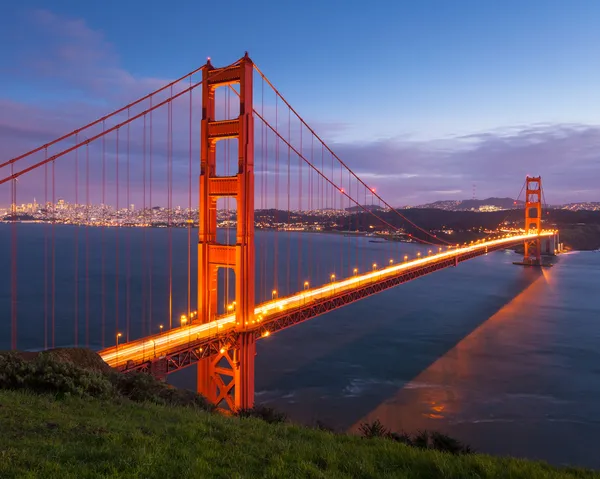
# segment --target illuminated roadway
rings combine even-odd
[[[482,240],[467,246],[451,248],[445,251],[392,265],[366,273],[359,274],[315,288],[302,291],[293,295],[262,303],[255,308],[255,323],[248,326],[247,331],[261,329],[261,336],[269,335],[268,322],[286,311],[299,310],[317,305],[330,299],[336,297],[403,275],[408,271],[416,272],[415,278],[419,276],[419,270],[425,270],[435,265],[467,255],[477,256],[485,253],[491,248],[495,250],[510,247],[536,235],[519,234],[486,241]],[[104,361],[111,366],[123,366],[129,361],[139,364],[186,347],[192,341],[197,342],[219,336],[229,332],[234,332],[237,326],[234,312],[204,324],[193,323],[154,335],[120,344],[116,347],[110,347],[99,352]],[[544,231],[539,236],[546,237],[554,235],[555,231]]]

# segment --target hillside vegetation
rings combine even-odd
[[[555,468],[543,463],[473,454],[450,454],[408,446],[389,439],[360,437],[334,433],[282,423],[273,424],[251,417],[227,417],[207,410],[202,402],[195,398],[176,406],[151,379],[137,384],[127,381],[128,387],[118,386],[111,372],[105,371],[93,360],[88,361],[92,370],[74,369],[73,365],[56,366],[57,360],[44,355],[32,359],[29,373],[24,372],[22,360],[13,354],[0,354],[0,478],[92,478],[101,477],[144,478],[255,478],[350,477],[373,478],[489,478],[493,477],[528,478],[583,478],[600,477],[591,471]],[[50,391],[51,387],[43,386],[44,393],[34,393],[32,388],[38,388],[57,374],[66,376],[59,391]],[[92,395],[91,390],[100,391],[101,399]],[[23,381],[14,381],[16,370]],[[137,388],[147,392],[141,394],[131,392]],[[106,379],[105,389],[97,387]]]

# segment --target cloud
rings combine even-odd
[[[334,151],[356,171],[359,176],[373,178],[382,191],[393,204],[402,204],[437,200],[444,191],[454,199],[464,199],[464,191],[470,191],[473,184],[477,185],[478,197],[517,195],[526,175],[542,175],[547,200],[552,203],[599,200],[596,180],[600,175],[600,126],[568,124],[539,124],[541,125],[518,126],[438,141],[414,142],[403,140],[385,140],[357,145],[334,144]]]
[[[87,95],[93,94],[95,99],[112,100],[139,95],[143,92],[147,93],[166,83],[166,79],[156,78],[137,78],[121,67],[117,49],[105,38],[104,33],[91,29],[83,19],[71,18],[59,15],[47,10],[39,9],[31,11],[27,18],[27,24],[23,26],[31,33],[31,37],[18,57],[21,70],[27,80],[36,79],[62,89],[74,88]]]
[[[600,175],[600,126],[578,124],[549,124],[515,125],[459,136],[419,142],[406,135],[368,141],[357,138],[351,142],[339,140],[355,126],[342,122],[321,122],[311,121],[313,128],[342,160],[392,205],[420,204],[441,199],[465,199],[476,183],[478,197],[518,195],[526,174],[542,175],[547,198],[550,203],[600,200],[596,180]],[[19,84],[17,91],[32,91],[25,100],[16,95],[0,99],[0,137],[2,161],[60,136],[171,81],[167,79],[139,77],[127,71],[121,64],[117,50],[101,32],[91,29],[84,20],[64,17],[46,10],[31,11],[22,29],[31,32],[31,38],[16,55],[20,63],[8,80]],[[166,158],[171,154],[174,165],[174,182],[186,183],[189,159],[189,107],[185,98],[173,104],[173,147],[167,145],[167,109],[153,114],[153,153],[159,173],[156,180],[164,186]],[[256,143],[255,162],[258,176],[266,176],[272,183],[275,160],[274,136],[270,132],[266,146],[261,145],[261,121],[255,120]],[[131,128],[130,157],[137,176],[132,175],[132,184],[139,188],[144,158],[149,155],[147,140],[145,151],[143,122],[139,119]],[[278,129],[296,147],[300,147],[300,128],[297,122],[288,125],[287,112],[280,103],[277,110],[272,97],[264,105],[264,116],[274,125],[276,114]],[[193,127],[192,150],[194,176],[198,167],[200,95],[195,93],[191,122]],[[322,148],[304,128],[302,135],[302,152],[320,168]],[[114,134],[107,140],[106,159],[114,162],[116,138]],[[287,146],[279,144],[279,160],[282,170],[287,166]],[[93,161],[97,161],[102,152],[98,142],[88,148]],[[291,167],[295,175],[299,171],[298,160],[292,152]],[[325,151],[325,172],[330,172],[331,156]],[[92,175],[92,182],[98,182],[99,175]],[[225,99],[217,97],[220,109]],[[101,131],[101,125],[87,135]],[[176,187],[176,194],[185,188]],[[121,132],[121,142],[127,132]]]

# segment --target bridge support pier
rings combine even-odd
[[[166,381],[167,371],[167,360],[164,358],[153,359],[150,365],[150,374],[160,381]]]
[[[552,236],[546,237],[542,241],[541,250],[541,254],[547,256],[555,256],[561,252],[561,245],[559,241],[559,237],[558,232]]]
[[[255,337],[253,333],[240,333],[236,343],[231,349],[221,349],[217,355],[209,357],[198,363],[197,370],[197,390],[218,407],[232,411],[250,408],[254,406],[254,369],[256,350]]]

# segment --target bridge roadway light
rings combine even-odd
[[[186,325],[187,319],[186,315],[181,315],[180,321],[182,326]]]
[[[377,267],[377,264],[375,263],[374,262],[372,266],[373,270],[374,271],[375,271]]]
[[[277,290],[274,289],[272,292],[272,299],[276,299],[277,297]]]
[[[428,250],[428,255],[431,255],[432,251],[433,250]]]
[[[119,338],[123,337],[122,336],[122,333],[117,333],[116,336],[116,365],[118,368],[118,352]]]
[[[309,286],[309,281],[305,281],[304,284],[304,290],[307,290]]]
[[[335,281],[335,276],[336,278],[335,274],[331,274],[330,278],[332,282]]]
[[[420,257],[421,256],[421,252],[417,252],[417,257]]]
[[[353,274],[356,276],[358,273],[358,268],[354,268],[353,270]]]
[[[408,260],[408,255],[405,255],[404,257],[404,261],[407,262]]]
[[[390,259],[389,262],[390,265],[394,264],[393,263],[393,259]]]

